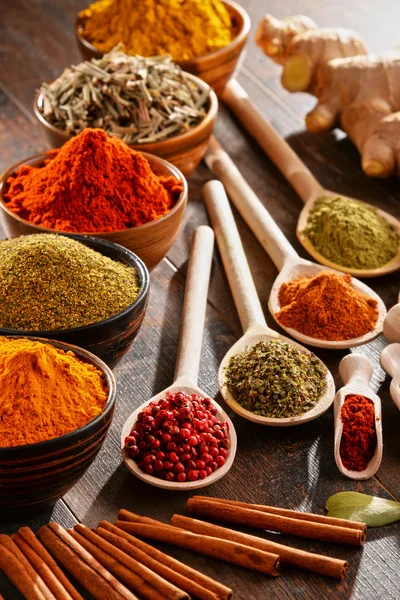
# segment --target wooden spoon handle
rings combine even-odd
[[[348,385],[350,383],[356,383],[363,384],[368,386],[373,372],[373,364],[367,356],[356,353],[350,353],[342,359],[339,365],[339,373],[344,385]]]
[[[185,383],[193,386],[197,385],[205,317],[214,243],[214,234],[211,228],[207,226],[201,226],[196,229],[193,237],[188,266],[184,300],[181,321],[180,333],[174,379],[185,379]]]
[[[298,258],[298,255],[254,192],[245,180],[231,159],[213,135],[212,135],[205,158],[206,163],[210,169],[223,183],[231,199],[263,247],[269,255],[279,270],[283,267],[284,262],[289,258]]]
[[[289,145],[277,132],[261,112],[253,103],[246,92],[236,80],[232,79],[226,86],[222,96],[223,100],[236,115],[249,132],[297,192],[305,203],[314,193],[323,192],[323,188]]]
[[[227,196],[221,182],[215,180],[209,182],[203,186],[203,192],[207,209],[216,237],[219,249],[232,293],[244,332],[254,325],[266,325],[265,319],[239,234]]]

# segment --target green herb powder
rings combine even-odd
[[[240,353],[232,356],[226,368],[226,383],[229,390],[239,404],[255,414],[272,418],[286,418],[300,415],[312,409],[321,397],[326,388],[326,368],[314,354],[305,354],[289,343],[272,339],[267,341],[262,341]]]
[[[131,304],[139,294],[139,281],[137,273],[133,267],[113,260],[70,238],[49,234],[38,234],[0,241],[0,327],[28,331],[45,331],[78,327],[98,322],[120,312]]]
[[[315,203],[309,215],[308,221],[303,233],[307,236],[314,247],[320,254],[329,260],[342,266],[357,269],[375,269],[383,266],[397,255],[399,243],[399,237],[394,228],[386,219],[378,215],[376,209],[356,200],[340,197],[333,199],[325,197],[319,197]]]

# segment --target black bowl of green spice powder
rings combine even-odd
[[[0,241],[0,336],[17,335],[42,337],[72,344],[90,351],[112,367],[119,361],[128,350],[140,329],[144,317],[148,299],[149,283],[149,273],[143,261],[129,250],[112,242],[81,235],[34,234]]]

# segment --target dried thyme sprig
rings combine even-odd
[[[168,55],[146,58],[138,56],[128,56],[116,48],[101,58],[84,62],[66,69],[57,80],[50,84],[43,83],[40,90],[43,100],[39,109],[46,120],[57,128],[75,136],[86,127],[99,127],[131,144],[141,144],[164,140],[186,131],[201,121],[206,115],[209,90],[198,86],[174,63]]]
[[[272,418],[285,418],[301,415],[315,406],[326,388],[326,368],[313,353],[309,355],[300,351],[292,344],[278,340],[262,341],[240,353],[231,357],[225,371],[227,387],[238,403],[255,414]]]

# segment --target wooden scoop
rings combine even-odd
[[[193,393],[205,398],[210,396],[197,385],[203,334],[214,242],[214,235],[212,229],[207,226],[199,226],[196,231],[193,240],[190,254],[181,323],[176,366],[173,384],[143,404],[130,415],[123,426],[121,438],[121,452],[127,468],[140,479],[160,488],[175,490],[189,490],[201,488],[213,483],[225,475],[231,467],[236,453],[237,439],[233,424],[227,415],[217,403],[213,402],[218,411],[216,416],[219,421],[229,422],[230,446],[225,464],[217,469],[209,476],[204,479],[191,482],[171,482],[157,478],[142,471],[134,460],[129,457],[125,447],[125,439],[129,434],[137,419],[138,414],[152,401],[157,401],[165,397],[168,392],[175,393],[181,391],[189,395]]]
[[[323,188],[289,145],[276,131],[261,112],[253,103],[246,92],[237,81],[231,80],[226,86],[222,97],[224,101],[235,114],[287,180],[297,192],[305,204],[299,217],[296,231],[298,239],[310,255],[318,262],[332,268],[364,278],[382,276],[400,269],[400,245],[397,254],[390,262],[381,267],[373,269],[357,269],[346,267],[332,262],[320,254],[314,247],[308,238],[303,233],[308,220],[309,213],[317,199],[322,196],[331,198],[346,197],[341,194]],[[395,227],[396,231],[400,234],[400,221],[385,211],[378,209],[377,213]]]
[[[230,206],[223,185],[218,181],[210,181],[203,188],[206,206],[214,229],[224,266],[242,326],[244,334],[230,349],[222,360],[218,374],[218,383],[222,396],[231,408],[237,413],[248,420],[265,425],[280,426],[296,425],[315,419],[326,411],[332,403],[335,391],[333,379],[329,371],[326,371],[326,388],[318,403],[310,410],[299,416],[287,418],[270,418],[254,414],[240,405],[228,390],[225,379],[225,369],[232,356],[262,341],[273,339],[277,339],[290,343],[306,354],[311,354],[309,350],[272,330],[267,326],[262,309]]]
[[[207,164],[213,173],[217,175],[224,185],[232,201],[275,264],[280,273],[273,284],[269,299],[269,308],[272,315],[275,319],[280,309],[278,294],[282,284],[299,277],[314,276],[323,271],[328,271],[326,267],[301,258],[290,244],[254,192],[242,176],[233,162],[214,137],[210,142],[205,158]],[[386,309],[384,303],[376,293],[366,285],[353,277],[352,284],[355,289],[375,299],[377,303],[378,317],[374,329],[362,336],[342,341],[331,341],[314,338],[303,334],[289,327],[279,324],[285,331],[302,343],[318,347],[336,349],[345,349],[363,344],[375,338],[382,330],[383,322],[386,315]]]
[[[396,406],[400,411],[400,343],[392,343],[384,348],[380,356],[380,364],[385,371],[392,379],[390,386],[390,390],[391,398]]]
[[[342,359],[339,366],[339,373],[345,385],[337,393],[334,400],[334,425],[335,429],[334,442],[334,451],[336,464],[340,472],[348,478],[359,480],[363,480],[371,478],[377,471],[381,463],[383,447],[382,434],[381,402],[379,397],[374,392],[369,385],[373,369],[372,363],[366,356],[361,354],[351,353]],[[343,425],[340,414],[342,405],[349,394],[361,395],[369,399],[374,403],[375,411],[375,423],[377,442],[375,453],[364,471],[350,471],[343,465],[340,453],[340,445],[343,429]]]

